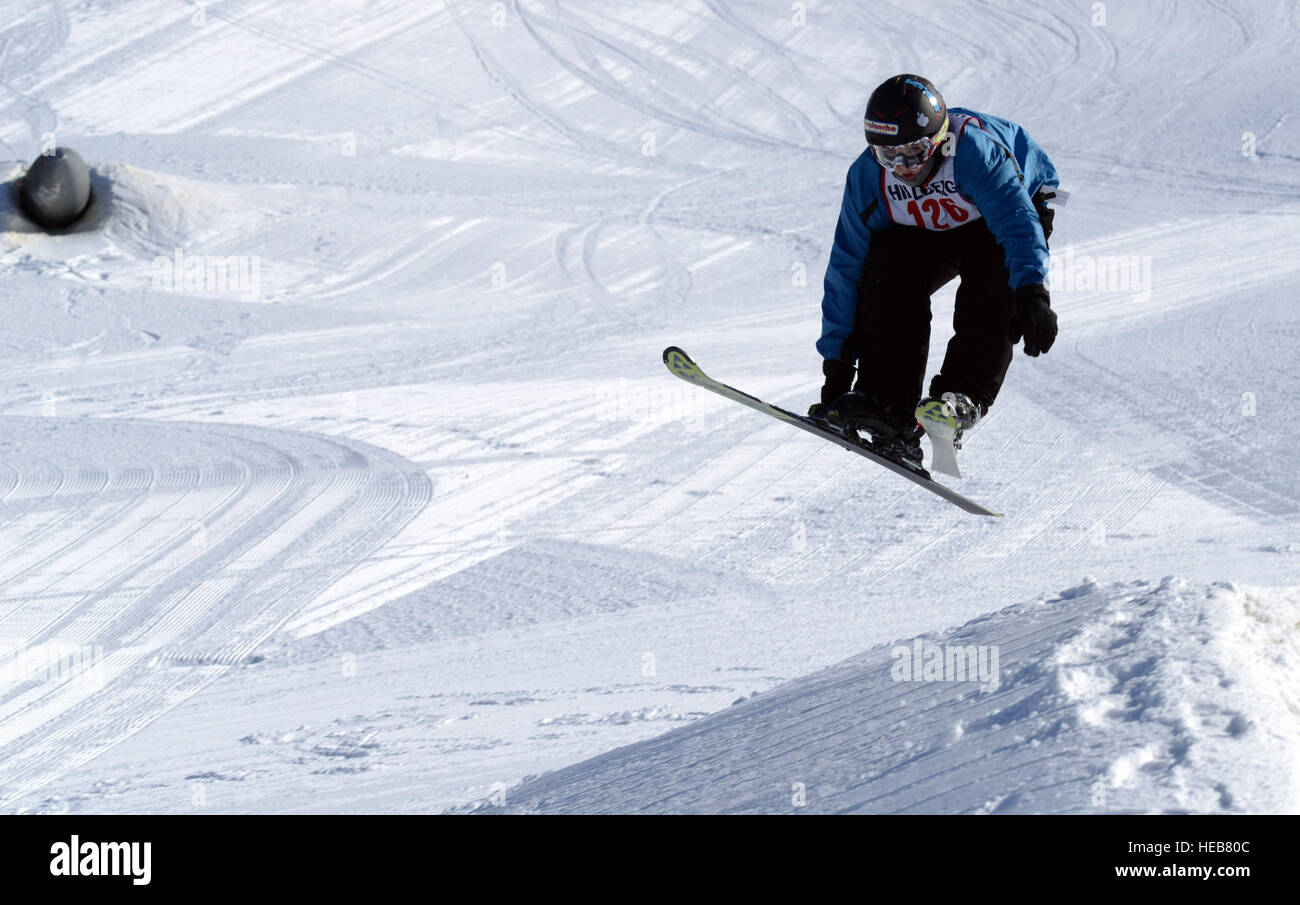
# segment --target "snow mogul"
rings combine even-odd
[[[999,393],[1017,341],[1031,358],[1050,351],[1058,331],[1048,289],[1049,240],[1054,212],[1047,203],[1057,197],[1058,175],[1050,159],[1019,124],[978,112],[948,106],[931,81],[906,73],[886,80],[869,98],[864,119],[868,147],[850,167],[824,285],[822,334],[816,345],[824,360],[821,400],[808,411],[812,419],[841,432],[868,431],[872,446],[902,463],[920,469],[922,427],[960,449],[962,435],[985,415]],[[929,346],[932,293],[958,276],[952,337],[940,370],[931,380],[928,396],[921,399]]]

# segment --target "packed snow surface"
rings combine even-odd
[[[1051,599],[1016,605],[948,631],[875,649],[658,738],[630,746],[490,797],[485,810],[558,813],[792,812],[841,813],[1060,813],[1295,809],[1300,797],[1293,765],[1300,734],[1296,713],[1300,686],[1300,650],[1295,639],[1300,593],[1217,585],[1196,587],[1167,580],[1102,587],[1088,582]]]
[[[0,809],[10,812],[661,811],[1296,811],[1300,512],[1296,290],[1300,269],[1300,12],[1294,2],[873,2],[418,0],[6,1],[0,21],[0,346]],[[1049,356],[1014,359],[1003,394],[963,450],[961,491],[1007,516],[972,518],[855,456],[671,378],[659,355],[679,344],[715,377],[795,410],[817,398],[820,286],[848,166],[862,149],[861,109],[877,82],[906,70],[928,75],[952,103],[1021,121],[1052,156],[1072,197],[1056,219],[1052,292],[1062,332]],[[22,218],[13,179],[51,142],[77,149],[93,168],[93,204],[76,227],[47,236]],[[976,679],[925,673],[930,651],[976,650]],[[936,294],[931,372],[950,334],[953,285]]]

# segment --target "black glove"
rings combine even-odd
[[[1050,307],[1050,297],[1047,287],[1041,284],[1020,286],[1014,293],[1015,311],[1010,323],[1009,337],[1013,345],[1024,337],[1024,353],[1032,358],[1049,351],[1057,335],[1057,317]]]
[[[840,396],[850,391],[856,369],[852,364],[840,359],[824,359],[823,364],[823,372],[826,379],[821,391],[821,403],[825,405],[832,403]]]

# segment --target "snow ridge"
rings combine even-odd
[[[1295,716],[1300,656],[1292,629],[1300,615],[1300,589],[1262,589],[1223,583],[1198,585],[1168,577],[1160,581],[1101,584],[1091,579],[1050,599],[1019,604],[942,633],[886,644],[683,728],[509,789],[504,807],[485,802],[480,812],[601,813],[786,812],[850,813],[1199,812],[1294,811],[1300,803],[1292,767],[1300,753],[1300,720]],[[1002,667],[995,690],[984,690],[978,681],[898,680],[900,658],[918,641],[925,647],[995,648]]]

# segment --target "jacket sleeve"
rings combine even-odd
[[[849,169],[824,284],[821,337],[815,346],[824,359],[833,359],[842,357],[844,343],[852,333],[856,317],[858,285],[870,246],[870,231],[864,222],[862,200],[865,193],[861,190],[862,168],[856,164]]]
[[[971,197],[979,208],[990,230],[1004,250],[1012,288],[1038,283],[1048,283],[1049,251],[1031,197],[1013,157],[1000,143],[978,129],[970,128],[966,132],[954,163],[957,181],[962,191]]]

